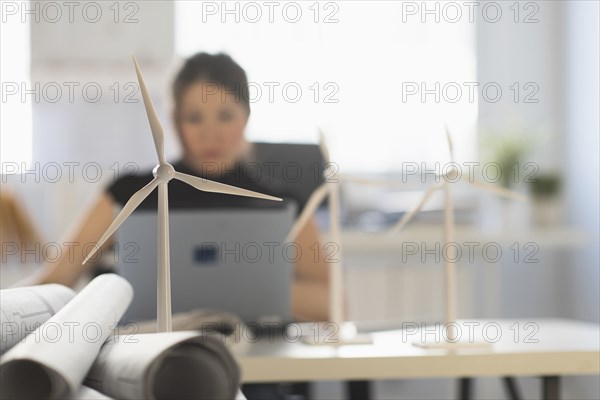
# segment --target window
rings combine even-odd
[[[384,1],[298,2],[199,2],[178,1],[176,5],[176,52],[183,57],[202,51],[228,53],[246,69],[249,78],[252,113],[247,133],[250,140],[315,142],[318,128],[325,132],[333,161],[347,172],[398,172],[405,162],[437,162],[449,160],[443,124],[448,123],[454,137],[457,156],[473,160],[475,152],[475,125],[477,118],[477,94],[470,100],[468,83],[476,81],[475,26],[464,18],[459,22],[422,23],[420,17],[407,14],[402,2]]]

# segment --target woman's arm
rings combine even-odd
[[[326,261],[326,257],[327,253],[320,239],[318,229],[314,219],[310,219],[303,229],[299,233],[296,242],[302,253],[295,265],[295,277],[292,290],[292,307],[294,316],[297,320],[304,321],[324,321],[329,319],[329,265]]]
[[[59,283],[68,286],[73,286],[81,276],[85,269],[89,269],[90,265],[81,266],[86,254],[84,254],[84,245],[91,243],[96,243],[108,228],[112,222],[114,217],[114,201],[110,195],[103,192],[97,200],[85,214],[76,227],[74,236],[66,243],[74,243],[74,251],[62,251],[61,257],[55,262],[45,265],[40,277],[40,284],[47,283]],[[105,251],[113,241],[109,239],[103,245],[100,250]]]

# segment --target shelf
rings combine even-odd
[[[584,231],[570,227],[534,228],[530,230],[513,230],[493,232],[483,232],[471,226],[463,226],[457,225],[455,232],[456,241],[460,243],[470,242],[487,243],[493,242],[506,247],[510,246],[516,242],[522,245],[532,241],[541,248],[551,248],[568,250],[582,248],[591,243],[589,237]],[[428,225],[422,224],[409,227],[397,234],[392,234],[385,232],[379,232],[343,231],[342,240],[345,254],[352,253],[381,252],[391,252],[400,251],[402,242],[411,242],[432,244],[443,240],[443,227],[439,225]],[[323,235],[323,241],[327,241],[327,235]]]

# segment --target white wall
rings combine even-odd
[[[31,24],[32,62],[31,88],[38,84],[40,97],[33,105],[33,161],[42,182],[34,185],[22,184],[19,179],[11,179],[11,183],[24,199],[25,205],[38,222],[46,240],[57,241],[89,200],[118,174],[125,172],[125,163],[131,162],[143,169],[154,166],[155,153],[147,120],[140,94],[129,83],[138,85],[130,54],[135,53],[156,106],[167,131],[170,127],[169,112],[167,102],[169,72],[172,68],[174,49],[174,5],[168,1],[120,2],[118,16],[115,21],[115,2],[94,2],[101,7],[102,17],[95,23],[83,17],[82,3],[76,8],[71,23],[63,6],[63,16],[56,23],[40,14],[40,22]],[[44,180],[44,170],[53,163],[60,165],[63,179],[56,183]],[[176,141],[168,134],[166,142],[166,155],[172,159],[178,152]],[[65,163],[77,163],[73,168],[75,183],[69,183],[69,166]],[[43,90],[57,85],[63,93],[55,103],[55,89]],[[100,180],[96,182],[93,162],[100,166]],[[26,182],[35,182],[35,174],[26,177]],[[99,87],[102,91],[98,96],[93,87]],[[129,102],[132,92],[135,103]],[[69,86],[74,88],[71,98]],[[91,8],[87,15],[94,16]],[[86,85],[89,91],[84,93]]]
[[[564,99],[566,114],[566,127],[563,142],[566,147],[565,159],[567,182],[569,221],[586,231],[595,245],[590,247],[587,251],[575,253],[571,267],[575,273],[568,275],[572,301],[570,311],[575,317],[600,323],[600,261],[598,248],[600,224],[599,173],[600,123],[598,115],[600,108],[599,94],[598,90],[600,86],[599,75],[600,68],[599,61],[600,47],[599,2],[573,2],[567,7],[566,20],[567,24],[566,81],[566,95]]]
[[[568,167],[566,172],[568,216],[570,222],[588,233],[593,244],[587,250],[572,254],[563,277],[563,282],[568,288],[569,301],[568,310],[571,317],[599,323],[600,319],[600,252],[598,248],[600,241],[599,189],[600,181],[599,175],[600,123],[598,113],[600,109],[599,91],[600,51],[600,25],[599,21],[600,9],[598,2],[581,2],[569,2],[566,12],[567,35],[566,68],[566,94],[565,98],[566,120],[564,143],[566,151],[565,163]],[[597,376],[586,378],[574,378],[568,382],[573,389],[573,398],[600,398],[600,380]]]

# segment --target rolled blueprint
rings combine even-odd
[[[0,354],[3,354],[53,316],[76,295],[72,289],[56,284],[43,285],[0,290]]]
[[[0,360],[0,397],[14,399],[25,398],[48,399],[65,399],[75,395],[88,371],[96,358],[103,344],[116,326],[132,299],[133,289],[126,280],[114,274],[104,274],[94,279],[88,285],[57,313],[5,354]]]
[[[189,399],[232,400],[238,395],[240,380],[240,369],[224,342],[223,338],[217,334],[205,335],[192,331],[114,336],[106,342],[86,379],[85,384],[111,397],[122,399]]]

